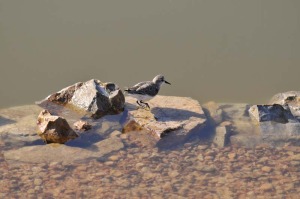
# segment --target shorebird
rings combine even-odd
[[[141,82],[137,84],[130,88],[125,89],[125,90],[128,94],[129,95],[137,99],[136,103],[143,108],[148,107],[150,110],[150,107],[148,103],[145,102],[148,101],[155,97],[158,93],[162,84],[162,83],[171,84],[167,81],[166,81],[163,75],[158,75],[151,81],[147,81]]]

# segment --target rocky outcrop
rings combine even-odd
[[[297,122],[299,121],[293,116],[293,115],[290,110],[289,106],[285,105],[274,104],[272,105],[256,105],[252,106],[249,110],[250,116],[252,116],[256,121],[261,122],[266,122],[271,121],[280,123]]]
[[[43,139],[45,143],[60,143],[62,144],[68,141],[77,137],[79,136],[72,130],[72,129],[64,118],[58,116],[54,116],[50,114],[48,110],[43,110],[39,115],[37,121],[38,131],[38,135]]]
[[[290,92],[281,93],[274,95],[271,99],[269,103],[270,104],[279,104],[283,106],[288,106],[290,110],[294,117],[296,117],[300,122],[300,91],[288,91]]]
[[[299,120],[300,112],[300,100],[299,96],[300,92],[294,91],[284,93],[280,93],[273,96],[268,105],[255,105],[250,108],[249,112],[253,119],[258,125],[259,132],[260,138],[264,142],[269,143],[273,145],[282,145],[287,142],[294,142],[300,140],[300,124]]]
[[[84,83],[80,82],[65,88],[58,92],[50,95],[46,99],[38,103],[43,107],[48,101],[63,105],[70,105],[76,108],[87,111],[94,118],[99,118],[105,115],[110,114],[118,114],[124,110],[125,98],[121,90],[113,83],[102,83],[100,80],[92,79]]]
[[[168,139],[169,143],[173,144],[182,142],[188,138],[189,134],[195,132],[200,134],[202,129],[206,123],[206,117],[198,101],[194,100],[190,98],[183,97],[161,96],[157,96],[149,102],[150,106],[152,107],[151,111],[146,110],[136,107],[136,100],[130,97],[126,97],[128,112],[124,114],[123,129],[123,133],[130,131],[135,131],[143,129],[147,131],[159,140],[160,138]]]

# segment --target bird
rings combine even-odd
[[[124,90],[125,91],[129,94],[128,95],[133,97],[138,100],[136,102],[140,107],[144,108],[148,107],[150,111],[150,107],[148,103],[145,102],[148,101],[155,97],[158,93],[160,89],[160,86],[164,83],[171,85],[172,84],[167,81],[166,81],[163,75],[159,74],[160,75],[155,76],[153,80],[152,81],[148,81],[140,82],[133,86]]]

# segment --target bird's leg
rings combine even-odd
[[[143,108],[149,107],[148,108],[150,111],[150,107],[149,104],[144,102],[141,100],[140,102],[145,105],[147,106]]]
[[[136,102],[139,106],[140,107],[144,108],[145,107],[141,104],[142,103],[137,100]]]

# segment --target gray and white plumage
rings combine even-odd
[[[144,104],[148,107],[150,106],[144,101],[148,101],[150,100],[157,95],[160,89],[160,86],[164,83],[170,84],[170,83],[166,81],[163,75],[158,75],[151,81],[147,81],[141,82],[125,90],[128,94],[129,95],[137,99],[137,103],[141,106],[143,106],[140,104]]]

